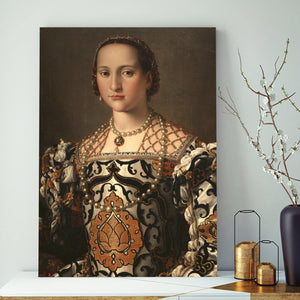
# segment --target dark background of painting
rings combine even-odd
[[[211,142],[216,140],[216,61],[215,28],[40,28],[40,155],[50,146],[57,143],[61,137],[66,141],[77,141],[93,131],[110,118],[110,111],[93,93],[91,86],[91,72],[94,53],[98,43],[107,37],[118,34],[129,34],[142,39],[148,44],[155,54],[158,62],[161,80],[159,93],[151,98],[151,106],[159,113],[191,130],[204,141]]]

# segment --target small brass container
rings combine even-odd
[[[257,245],[257,243],[249,241],[243,241],[245,242],[241,242],[234,247],[234,277],[237,279],[248,280],[252,280],[256,278],[256,268],[259,262],[259,246],[255,246]]]
[[[257,248],[257,243],[250,241],[244,241],[237,243],[236,233],[237,229],[242,228],[236,224],[236,219],[239,214],[253,214],[256,219],[257,216],[258,224],[258,240],[260,240],[260,216],[253,210],[239,210],[234,216],[234,276],[236,279],[247,280],[254,280],[256,277],[256,267],[259,262],[260,253],[259,244]],[[243,218],[243,222],[245,222],[245,218]]]
[[[260,240],[256,245],[254,249],[257,247],[261,247],[259,252],[263,252],[264,247],[262,247],[264,243],[265,244],[272,244],[276,247],[277,251],[277,277],[276,274],[276,268],[272,263],[268,262],[262,262],[257,265],[256,270],[256,284],[263,286],[272,286],[277,284],[278,283],[279,275],[279,249],[278,245],[274,242],[270,240]]]
[[[257,276],[256,279],[256,283],[259,285],[275,285],[276,283],[276,267],[271,263],[261,262],[263,263],[258,264],[256,268],[256,272]]]

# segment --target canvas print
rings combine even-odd
[[[217,276],[217,209],[216,184],[215,49],[215,28],[41,28],[40,33],[40,192],[39,215],[39,276],[70,277],[169,276],[175,277],[190,276]]]

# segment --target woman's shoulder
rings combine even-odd
[[[216,158],[216,142],[207,143],[187,129],[173,121],[165,120],[167,136],[167,149],[169,154],[175,155],[178,161],[182,164],[190,163],[195,157],[199,157],[203,158],[207,157],[214,169],[215,168]]]
[[[110,129],[107,123],[104,123],[96,130],[90,134],[86,136],[78,143],[78,147],[77,151],[78,157],[82,158],[82,157],[86,156],[88,157],[93,155],[94,154],[101,153],[103,147]]]
[[[201,147],[205,147],[206,143],[205,143],[191,131],[183,126],[173,121],[167,120],[165,121],[166,127],[167,152],[170,154],[178,154],[176,155],[179,159],[187,152],[189,152],[197,148]]]
[[[192,136],[195,137],[195,135],[189,130],[183,126],[173,121],[166,119],[165,120],[168,140],[171,142],[175,142],[176,140],[180,140],[185,139]]]
[[[186,145],[185,149],[186,153],[190,153],[196,149],[198,150],[194,152],[201,152],[203,151],[208,152],[215,153],[216,149],[216,142],[210,142],[208,143],[203,140],[194,134],[192,131],[177,123],[176,122],[165,119],[166,129],[167,140],[168,144],[176,149],[184,144]]]

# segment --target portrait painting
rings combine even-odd
[[[40,28],[40,135],[39,232],[39,277],[151,277],[155,276],[172,277],[200,277],[217,275],[217,205],[216,182],[216,28]]]

